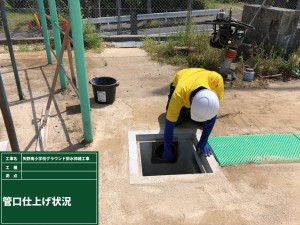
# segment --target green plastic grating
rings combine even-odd
[[[209,143],[213,150],[215,156],[220,165],[223,166],[238,164],[251,163],[278,162],[291,161],[300,161],[300,134],[266,134],[262,135],[252,135],[230,136],[213,136],[209,138]]]
[[[300,134],[294,134],[299,140],[300,140]]]

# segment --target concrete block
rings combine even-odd
[[[285,56],[299,48],[299,32],[298,23],[300,16],[300,11],[290,9],[274,7],[262,7],[260,11],[255,19],[252,24],[255,30],[248,30],[248,31],[244,39],[244,43],[249,44],[255,43],[259,45],[263,42],[266,47],[270,49],[273,45],[277,50],[282,50],[282,55]],[[252,20],[260,7],[260,5],[249,5],[245,4],[244,7],[242,17],[242,21],[249,24]]]

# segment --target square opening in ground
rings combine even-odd
[[[152,159],[153,153],[153,145],[157,145],[158,142],[163,143],[163,131],[131,131],[128,133],[129,141],[129,168],[130,182],[131,184],[140,183],[146,183],[161,182],[169,180],[191,180],[195,178],[198,178],[204,174],[211,174],[215,173],[218,166],[218,164],[213,156],[207,158],[203,155],[199,155],[196,151],[196,146],[201,135],[201,131],[194,129],[189,129],[185,130],[175,130],[173,140],[178,142],[178,149],[177,147],[178,158],[175,163],[158,163]]]
[[[163,143],[161,142],[140,142],[139,145],[141,159],[142,169],[143,176],[169,175],[186,174],[190,174],[201,173],[200,168],[195,158],[193,144],[191,140],[182,140],[178,141],[177,152],[177,160],[173,163],[168,162],[160,163],[156,163],[152,161],[153,157],[157,157],[153,153],[153,147],[158,146],[156,143]]]

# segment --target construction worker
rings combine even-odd
[[[219,108],[219,101],[223,101],[224,89],[224,85],[222,76],[216,72],[207,70],[200,68],[190,68],[188,69],[184,69],[176,73],[170,86],[170,93],[168,97],[166,120],[164,131],[164,150],[162,154],[163,159],[171,162],[175,160],[175,156],[171,149],[173,137],[174,127],[182,123],[184,119],[187,115],[190,115],[191,119],[197,122],[200,122],[203,127],[203,131],[199,142],[196,147],[198,154],[203,153],[207,156],[210,156],[212,150],[208,143],[208,138],[215,124]]]

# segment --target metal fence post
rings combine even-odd
[[[88,91],[88,84],[86,67],[86,63],[84,49],[83,35],[82,26],[82,20],[80,8],[80,0],[68,0],[71,27],[72,33],[73,45],[74,49],[76,66],[78,85],[82,118],[84,134],[84,138],[86,142],[91,142],[93,139],[92,125],[91,118],[90,101]]]
[[[188,0],[187,15],[187,26],[190,26],[191,20],[191,16],[192,10],[193,0]]]
[[[187,10],[187,14],[186,29],[186,33],[189,33],[191,28],[191,16],[192,12],[193,0],[188,0]]]
[[[97,18],[101,17],[101,10],[100,1],[102,0],[93,0],[92,3],[92,13],[91,17],[93,18]],[[100,27],[100,24],[96,24],[95,26],[97,30],[98,29],[99,31]]]
[[[48,4],[49,4],[51,20],[52,28],[54,39],[56,54],[57,58],[59,56],[61,48],[61,39],[60,32],[58,28],[55,24],[55,22],[58,26],[58,18],[56,5],[56,1],[54,0],[48,0]],[[62,68],[60,68],[60,73],[59,71],[60,79],[61,89],[65,90],[66,88],[66,78],[64,74],[64,72]],[[64,63],[62,60],[62,65],[64,65]]]
[[[152,13],[151,5],[151,1],[153,0],[147,0],[147,13]]]
[[[98,0],[99,7],[98,8],[98,14],[99,12],[98,17],[101,17],[101,0]]]
[[[137,0],[130,0],[130,20],[131,34],[133,35],[137,35],[137,29],[138,31],[137,22]]]
[[[4,86],[1,73],[0,74],[0,106],[2,113],[3,119],[6,127],[7,133],[12,151],[14,152],[18,152],[20,151],[16,134],[12,118],[5,92]]]
[[[298,0],[296,10],[300,10],[300,0]]]
[[[9,30],[8,23],[6,15],[6,12],[4,4],[4,0],[0,0],[0,4],[2,19],[4,29],[6,37],[6,39],[10,55],[12,65],[14,73],[14,75],[17,87],[19,98],[21,100],[23,100],[24,97],[23,96],[22,90],[19,77],[18,71],[14,54],[12,43]]]
[[[121,33],[121,0],[116,0],[117,16],[117,34],[120,35]]]
[[[44,43],[46,50],[47,57],[48,61],[48,64],[52,64],[52,57],[50,47],[50,43],[49,39],[47,23],[45,14],[45,10],[43,0],[38,0],[38,3],[40,18],[42,26],[42,30],[44,39]]]

